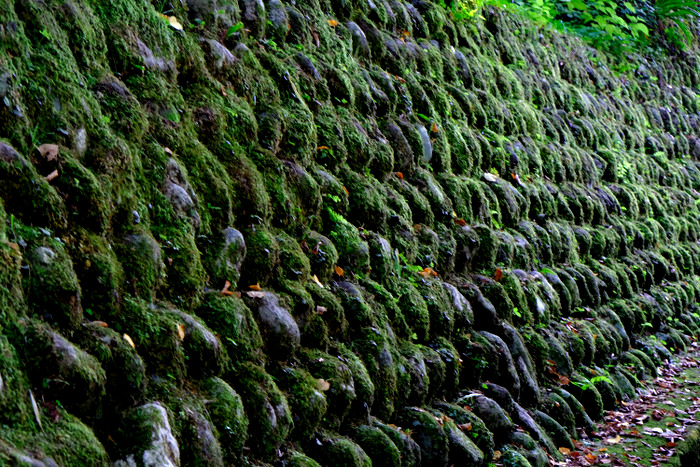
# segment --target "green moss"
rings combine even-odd
[[[241,397],[224,381],[217,377],[206,380],[203,386],[207,402],[207,412],[217,432],[223,451],[225,461],[232,464],[239,464],[244,444],[246,440],[249,421],[245,413]]]
[[[271,278],[272,274],[279,263],[280,248],[275,236],[269,231],[261,226],[254,226],[243,231],[246,242],[247,253],[241,269],[241,273],[249,284],[240,284],[246,286],[258,283],[264,284]]]
[[[83,312],[80,299],[81,291],[72,263],[63,244],[55,239],[45,237],[36,239],[29,248],[26,254],[26,259],[32,274],[25,277],[22,284],[31,311],[42,318],[63,328],[69,329],[77,327],[81,323],[83,316]]]
[[[434,405],[440,412],[453,420],[457,425],[470,426],[472,429],[467,429],[465,434],[473,441],[484,454],[486,458],[490,459],[493,455],[495,445],[493,435],[487,428],[483,421],[470,411],[466,410],[459,405],[442,402],[437,402]]]
[[[240,395],[249,419],[255,419],[256,423],[248,426],[250,445],[254,453],[265,458],[271,458],[275,456],[280,445],[289,435],[293,427],[293,422],[286,398],[278,388],[273,379],[260,367],[250,363],[245,363],[239,366],[235,374],[235,388]]]
[[[390,438],[381,429],[370,426],[364,425],[357,428],[353,437],[355,441],[367,454],[371,460],[373,465],[384,465],[392,467],[397,467],[401,465],[401,461],[400,452]]]
[[[283,367],[274,372],[276,379],[281,389],[287,393],[294,427],[290,435],[296,439],[307,440],[313,436],[327,411],[328,406],[325,395],[326,388],[323,382],[313,377],[306,370],[289,367]],[[335,380],[331,384],[336,384]]]

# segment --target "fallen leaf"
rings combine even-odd
[[[395,172],[395,175],[401,180],[405,179],[404,178],[403,173],[401,172]]]
[[[330,383],[327,381],[321,378],[317,379],[317,380],[319,388],[322,391],[328,391],[330,388]]]
[[[496,282],[500,282],[504,276],[503,271],[499,268],[497,268],[494,275],[494,279]]]
[[[458,424],[457,427],[463,431],[465,431],[470,432],[472,429],[473,428],[472,423],[466,423],[464,424]]]
[[[572,452],[571,451],[569,448],[563,447],[559,447],[558,449],[560,453],[565,454],[563,455],[568,455]]]
[[[322,306],[316,306],[316,311],[319,315],[323,315],[327,310],[327,308]]]
[[[405,30],[401,30],[401,34],[406,37],[409,37],[410,35],[410,33],[409,32]]]
[[[184,341],[185,337],[185,331],[184,327],[181,323],[177,323],[177,328],[178,336],[180,339],[180,340]]]
[[[492,173],[488,172],[484,173],[483,172],[483,177],[486,181],[494,183],[498,181],[499,179],[500,178],[496,175]]]
[[[258,284],[260,283],[255,283],[257,284],[249,285],[249,289],[253,290],[254,291],[261,291],[262,289],[262,287]]]
[[[228,296],[233,295],[233,292],[229,290],[229,289],[231,285],[230,281],[227,280],[225,283],[224,287],[221,291],[221,294],[225,296]]]
[[[159,15],[167,21],[172,28],[182,31],[183,30],[183,26],[175,16],[169,16],[159,13]]]
[[[334,270],[335,274],[342,278],[344,275],[344,270],[340,267],[336,265],[334,268]]]
[[[613,438],[608,438],[604,440],[605,443],[612,444],[619,444],[622,440],[622,439],[619,434]]]
[[[331,149],[327,146],[319,146],[315,149],[320,150],[329,150]]]
[[[50,175],[45,176],[45,180],[48,182],[52,181],[54,179],[58,176],[58,170],[54,170],[54,171],[49,174]]]
[[[265,296],[265,292],[259,291],[248,291],[250,292],[246,292],[247,296],[251,298],[262,298]]]
[[[40,413],[35,399],[33,394],[31,390],[29,390],[30,399],[35,418],[41,430],[43,431],[43,429],[40,417]]]
[[[59,150],[59,146],[55,144],[43,144],[37,148],[37,149],[41,156],[45,158],[48,161],[52,161],[57,159],[58,154]]]
[[[91,323],[96,325],[100,327],[108,327],[108,325],[106,322],[97,320],[96,321],[92,321]]]
[[[438,133],[438,127],[436,123],[434,121],[431,125],[431,132],[434,133]]]
[[[454,223],[461,226],[466,226],[467,223],[466,222],[463,218],[457,218],[459,219],[454,219]]]
[[[347,188],[345,186],[341,186],[341,187],[343,190],[346,196],[349,196],[349,192]]]
[[[316,284],[322,288],[324,288],[323,284],[320,281],[317,276],[318,275],[314,275],[313,274],[312,279]]]
[[[502,455],[501,451],[497,450],[493,452],[493,460],[496,461],[500,459]]]
[[[124,332],[123,337],[127,342],[128,342],[130,346],[135,349],[135,345],[133,341],[129,335],[125,333]]]
[[[419,274],[423,276],[424,278],[437,277],[438,274],[431,268],[427,267],[422,270],[424,271],[420,271]]]
[[[330,19],[332,20],[328,20],[328,24],[332,27],[336,27],[339,24],[337,20],[336,20]]]

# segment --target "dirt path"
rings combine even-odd
[[[697,345],[695,342],[695,354],[678,357],[660,369],[657,379],[643,382],[642,393],[638,398],[628,403],[623,402],[617,410],[606,412],[604,422],[598,424],[598,431],[590,434],[589,438],[574,442],[577,450],[569,452],[565,447],[560,449],[567,457],[565,462],[554,462],[553,465],[584,466],[604,464],[620,466],[625,465],[637,466],[680,465],[676,450],[677,443],[687,436],[693,427],[700,423],[700,362]]]

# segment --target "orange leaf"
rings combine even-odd
[[[335,27],[339,25],[338,21],[331,19],[332,20],[328,20],[328,24],[332,27]]]
[[[401,180],[405,179],[404,178],[403,173],[401,172],[395,172],[395,175]]]
[[[408,37],[410,36],[410,33],[408,31],[404,30],[402,30],[401,33],[403,36]]]
[[[349,196],[349,192],[345,186],[340,187],[342,188],[345,193],[346,196]]]
[[[438,133],[438,127],[436,123],[434,121],[431,126],[431,132],[436,133]]]
[[[454,219],[454,223],[461,226],[466,226],[467,223],[466,222],[463,218],[457,218],[459,219]]]
[[[108,327],[108,324],[106,322],[97,320],[99,321],[92,321],[91,323],[96,325],[100,327]]]
[[[339,276],[339,277],[343,277],[344,275],[344,270],[338,266],[336,265],[334,268],[334,270],[335,274]]]
[[[228,296],[233,295],[233,291],[232,293],[229,289],[231,285],[230,281],[226,280],[224,288],[221,290],[221,294],[225,296]]]
[[[319,146],[315,149],[320,150],[328,150],[331,149],[327,146]]]
[[[262,287],[258,284],[260,283],[255,283],[257,284],[249,285],[249,289],[253,290],[254,291],[261,291],[262,289]]]
[[[572,452],[571,451],[569,448],[563,447],[559,447],[558,449],[560,453],[565,454],[563,455],[568,455]]]
[[[424,278],[428,278],[432,276],[436,278],[437,274],[432,268],[427,267],[418,273],[421,274]]]
[[[184,327],[181,323],[177,323],[177,327],[178,337],[181,339],[179,340],[184,340],[185,336],[185,331]]]
[[[500,282],[504,276],[503,271],[499,268],[497,268],[494,275],[494,279],[496,282]]]

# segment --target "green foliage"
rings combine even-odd
[[[664,21],[673,23],[674,28],[670,30],[666,29],[666,33],[672,40],[675,39],[675,29],[679,30],[683,35],[684,43],[686,46],[691,42],[692,35],[690,30],[685,22],[687,20],[700,19],[700,2],[693,0],[660,0],[655,2],[654,7],[657,17],[662,24]]]
[[[486,2],[485,0],[448,0],[446,3],[445,0],[440,0],[440,4],[442,7],[448,9],[451,13],[454,20],[467,20],[475,17],[479,12]]]

